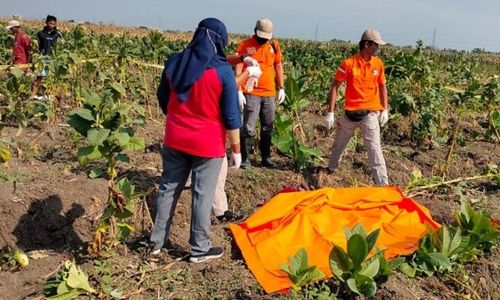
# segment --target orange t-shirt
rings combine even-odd
[[[275,77],[275,70],[274,65],[280,63],[281,63],[281,51],[279,42],[274,40],[266,42],[265,44],[261,45],[252,37],[241,42],[238,46],[236,51],[238,55],[247,55],[257,60],[262,71],[262,74],[258,80],[258,86],[254,87],[252,92],[248,93],[257,96],[276,96]]]
[[[383,110],[380,97],[379,84],[385,84],[384,66],[382,61],[377,56],[372,56],[370,61],[365,61],[359,53],[343,61],[342,61],[335,75],[335,79],[339,81],[346,81],[345,100],[344,109],[349,111],[358,110],[367,110],[376,111]]]

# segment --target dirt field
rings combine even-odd
[[[99,263],[88,255],[86,250],[92,237],[93,227],[104,207],[107,194],[107,179],[88,179],[85,169],[80,168],[76,159],[76,141],[68,127],[53,125],[41,129],[27,128],[16,137],[17,128],[5,127],[0,132],[2,136],[13,136],[17,144],[13,159],[9,164],[8,174],[18,177],[16,187],[9,183],[0,183],[0,222],[5,231],[24,250],[36,254],[36,259],[32,259],[28,268],[20,270],[2,266],[0,273],[0,299],[42,299],[42,285],[66,259],[75,259],[90,276],[92,285],[97,289],[113,290],[119,288],[123,297],[129,299],[250,299],[301,298],[297,295],[266,295],[252,276],[226,229],[226,224],[219,224],[214,217],[212,230],[213,244],[223,246],[225,253],[224,258],[195,266],[182,259],[189,252],[190,192],[185,190],[178,205],[170,238],[179,250],[162,254],[156,259],[148,258],[142,242],[147,238],[151,224],[148,214],[138,215],[136,239],[125,245],[121,245]],[[280,166],[276,169],[261,168],[257,159],[252,169],[229,175],[226,188],[232,209],[250,214],[284,187],[304,184],[313,188],[329,186],[333,187],[370,185],[369,167],[365,151],[358,146],[348,151],[338,173],[321,179],[310,169],[300,173],[294,172],[290,160],[274,152],[274,157]],[[408,279],[398,272],[380,285],[375,299],[460,299],[468,296],[473,299],[500,299],[500,252],[497,248],[492,255],[484,257],[454,273],[426,278]],[[152,209],[161,170],[160,144],[162,139],[163,121],[161,116],[157,116],[137,131],[137,135],[146,138],[146,151],[132,154],[131,164],[120,165],[119,175],[125,175],[144,192],[147,205]],[[384,151],[392,184],[403,187],[408,183],[409,174],[417,167],[426,176],[435,175],[447,154],[447,147],[431,150],[414,149],[391,136],[384,144]],[[499,145],[478,141],[469,143],[457,150],[449,169],[448,179],[482,173],[488,164],[500,164]],[[459,208],[460,198],[456,184],[431,192],[421,192],[413,198],[428,207],[436,221],[449,224],[453,219],[452,213]],[[500,197],[499,186],[487,181],[462,184],[463,195],[477,202],[476,207],[500,216]],[[327,154],[334,132],[326,133],[317,109],[312,108],[304,117],[305,131],[310,133],[310,146],[320,147]]]

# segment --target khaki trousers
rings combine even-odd
[[[215,216],[223,216],[224,212],[228,210],[228,203],[226,194],[224,189],[227,176],[228,164],[227,157],[224,157],[220,171],[218,175],[214,196],[212,203],[212,211]],[[190,174],[186,183],[186,187],[191,187],[191,174]]]
[[[361,134],[368,153],[368,157],[372,171],[372,177],[376,185],[382,186],[388,184],[388,179],[386,166],[381,147],[379,122],[378,120],[379,112],[373,111],[368,113],[362,121],[356,122],[352,122],[343,114],[336,123],[336,133],[329,161],[328,169],[333,172],[337,169],[342,158],[344,151],[356,128],[360,128]]]

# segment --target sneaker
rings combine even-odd
[[[245,217],[244,215],[240,215],[228,210],[226,211],[225,211],[223,215],[217,216],[217,220],[222,223],[229,222],[233,222],[231,223],[238,222],[244,219]]]
[[[222,248],[218,247],[212,247],[205,253],[197,255],[192,255],[189,259],[190,262],[195,263],[201,263],[209,260],[218,258],[222,257],[222,256],[224,252]]]

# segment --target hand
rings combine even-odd
[[[256,66],[250,66],[245,69],[248,71],[250,77],[259,78],[261,76],[262,72],[259,66],[258,65]]]
[[[380,113],[378,118],[380,126],[383,127],[388,121],[389,117],[388,113],[388,109],[386,109],[381,112]]]
[[[278,105],[284,102],[286,96],[285,91],[283,88],[280,88],[278,92],[277,101],[278,99]]]
[[[258,61],[253,58],[249,56],[248,56],[244,58],[243,61],[244,62],[246,66],[259,66],[259,65]]]
[[[238,95],[240,110],[242,110],[243,109],[245,104],[246,104],[246,98],[241,90],[238,90]]]
[[[333,127],[335,120],[334,113],[332,112],[328,112],[325,117],[325,122],[328,130],[329,130]]]
[[[237,153],[231,152],[230,157],[228,170],[231,172],[233,172],[239,169],[242,161],[241,153]]]

